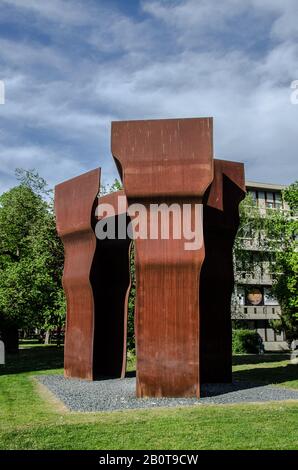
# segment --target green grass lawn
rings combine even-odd
[[[263,404],[229,405],[201,405],[181,408],[92,413],[79,413],[69,412],[34,380],[34,376],[41,374],[62,373],[63,360],[62,350],[52,346],[35,346],[30,349],[29,345],[21,350],[18,358],[12,356],[7,358],[7,365],[0,368],[0,449],[7,449],[246,449],[298,449],[298,402],[283,402]],[[283,355],[267,355],[261,356],[243,355],[234,357],[234,378],[241,380],[256,381],[262,383],[271,383],[292,388],[298,388],[298,365],[292,365]],[[132,357],[130,357],[130,369],[134,366]]]
[[[233,357],[233,378],[236,380],[256,382],[264,384],[271,384],[294,389],[298,389],[298,364],[294,364],[289,360],[289,356],[284,354],[266,354],[264,355],[241,355]]]

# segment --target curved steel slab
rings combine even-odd
[[[60,184],[55,187],[55,207],[57,231],[63,242],[65,253],[65,259],[63,277],[63,285],[67,302],[67,314],[65,344],[65,376],[70,377],[76,377],[88,379],[93,379],[93,342],[94,320],[94,305],[93,292],[90,280],[91,267],[96,248],[96,239],[92,224],[92,215],[94,210],[100,183],[100,169],[96,169]]]
[[[160,239],[135,239],[136,271],[136,297],[135,320],[137,364],[137,396],[200,396],[199,367],[199,286],[200,270],[204,257],[204,248],[203,243],[197,250],[189,251],[184,249],[186,238],[174,239],[172,231],[168,240]],[[196,206],[201,203],[203,195],[213,178],[212,119],[177,119],[169,120],[112,122],[112,153],[116,161],[129,203],[142,203],[147,209],[147,226],[150,218],[149,207],[151,203],[176,203],[176,210],[181,212],[185,203],[190,204],[192,217]]]
[[[200,325],[200,363],[201,381],[205,383],[232,382],[232,339],[231,316],[231,298],[234,286],[233,257],[233,246],[239,223],[239,204],[245,196],[244,164],[240,163],[221,160],[214,160],[214,179],[204,198],[204,225],[205,259],[202,267],[200,289],[200,308],[201,312]]]
[[[176,199],[180,197],[202,197],[213,177],[213,167],[212,163],[213,149],[213,118],[187,118],[185,119],[171,119],[112,122],[112,154],[115,160],[128,198],[155,197],[167,197],[172,196]]]

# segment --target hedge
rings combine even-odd
[[[232,347],[233,353],[253,353],[251,354],[259,353],[261,348],[262,342],[260,335],[255,330],[243,329],[234,329],[232,337]]]

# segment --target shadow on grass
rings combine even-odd
[[[63,347],[58,348],[54,346],[44,346],[40,347],[36,347],[21,349],[18,354],[6,354],[6,365],[0,365],[0,376],[3,375],[31,372],[44,371],[46,370],[63,368]]]
[[[244,382],[251,382],[263,384],[280,384],[286,382],[295,382],[292,387],[298,388],[298,368],[297,364],[288,364],[284,366],[252,368],[233,372],[233,380]]]
[[[248,354],[234,355],[232,359],[233,366],[234,365],[246,365],[264,363],[278,362],[287,360],[291,357],[289,353],[271,353],[269,354]]]
[[[287,387],[291,387],[291,381],[293,388],[298,389],[298,364],[288,364],[284,366],[277,365],[272,367],[254,367],[258,364],[269,363],[284,361],[289,359],[289,354],[282,354],[251,355],[241,355],[233,357],[233,365],[246,365],[251,367],[246,369],[233,372],[233,384],[202,384],[202,396],[211,396],[220,395],[228,392],[253,388],[260,386],[287,383]],[[135,370],[126,372],[126,378],[135,377],[136,373]]]
[[[284,382],[294,382],[293,387],[298,388],[298,364],[288,364],[284,366],[268,367],[254,367],[255,364],[275,362],[285,360],[289,357],[284,354],[272,354],[268,355],[241,355],[233,357],[233,365],[251,365],[251,367],[244,370],[235,371],[233,375],[234,386],[236,385],[241,388],[245,387],[249,388],[258,384],[262,385],[267,384],[280,384]],[[34,347],[21,349],[17,355],[6,355],[6,365],[0,365],[0,375],[15,374],[29,372],[33,372],[44,371],[63,368],[63,347],[48,346]],[[126,377],[135,377],[135,370],[127,372]]]

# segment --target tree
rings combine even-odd
[[[133,351],[135,350],[135,330],[134,326],[135,304],[136,289],[135,270],[135,257],[134,246],[133,241],[131,245],[130,256],[130,268],[131,286],[128,299],[128,314],[127,337],[127,342],[128,350]]]
[[[284,330],[288,341],[298,337],[298,256],[297,245],[298,223],[297,217],[298,207],[298,182],[294,182],[283,193],[283,198],[288,203],[290,210],[267,209],[262,212],[257,206],[252,197],[248,194],[240,206],[240,225],[234,248],[235,271],[253,271],[255,262],[250,255],[250,250],[245,247],[245,237],[258,244],[259,251],[259,263],[265,262],[269,263],[271,272],[273,273],[273,293],[278,300],[281,307],[281,319],[271,322],[273,328],[277,331]]]
[[[62,243],[57,235],[54,215],[52,205],[50,205],[49,210],[45,212],[35,225],[30,234],[30,241],[32,257],[32,261],[35,275],[33,279],[32,288],[38,293],[39,303],[38,307],[40,319],[38,322],[38,327],[48,332],[57,330],[59,342],[61,329],[63,328],[65,321],[66,304],[64,294],[62,287],[62,278],[64,259],[64,251]]]
[[[277,215],[270,227],[270,236],[276,235],[277,244],[276,249],[276,254],[274,262],[275,272],[275,281],[273,285],[273,290],[281,306],[282,314],[279,321],[272,322],[272,326],[278,331],[283,329],[286,333],[287,340],[290,342],[294,339],[298,339],[298,243],[298,180],[285,190],[283,194],[284,199],[289,205],[290,211]]]
[[[112,184],[105,184],[101,185],[101,187],[100,192],[102,196],[123,189],[123,187],[120,181],[116,178]]]
[[[63,261],[63,250],[62,245],[56,233],[52,201],[48,200],[50,192],[46,187],[46,183],[35,171],[26,171],[18,169],[17,174],[20,184],[0,196],[0,329],[9,349],[11,339],[16,344],[15,336],[18,328],[32,328],[36,327],[50,329],[56,327],[61,328],[64,320],[65,312],[61,280]],[[14,338],[6,333],[14,330]]]

